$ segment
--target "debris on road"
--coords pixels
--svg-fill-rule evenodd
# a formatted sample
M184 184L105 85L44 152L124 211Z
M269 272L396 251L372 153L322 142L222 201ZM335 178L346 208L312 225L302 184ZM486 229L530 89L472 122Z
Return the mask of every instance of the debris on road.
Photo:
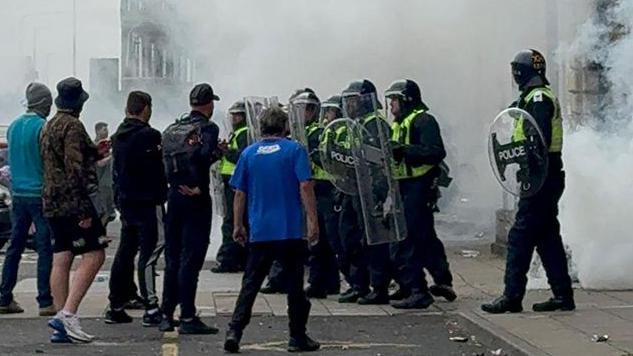
M606 342L609 340L609 336L605 334L606 335L593 335L592 337L592 341L597 343Z
M480 252L476 250L462 250L461 252L461 256L467 258L475 258L479 256L480 254Z
M463 343L468 342L469 338L460 336L456 336L454 337L450 337L449 339L450 341Z

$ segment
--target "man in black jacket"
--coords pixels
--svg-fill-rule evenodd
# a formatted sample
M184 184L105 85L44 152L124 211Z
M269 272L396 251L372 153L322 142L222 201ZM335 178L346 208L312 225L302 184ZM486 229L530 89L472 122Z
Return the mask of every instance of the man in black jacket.
M179 127L189 127L194 128L192 135L187 138L183 145L187 145L187 155L178 160L178 166L169 166L177 156L170 156L171 138L178 136L177 131L173 137L169 133L169 127L164 134L164 157L169 185L165 241L166 245L165 252L166 267L164 277L163 303L162 307L165 318L159 327L160 331L172 331L176 325L173 318L176 306L180 304L180 334L216 334L218 329L205 325L196 315L195 299L199 274L204 262L210 240L212 208L210 189L210 166L223 155L219 149L218 141L219 127L210 120L214 110L214 102L219 99L209 84L197 84L190 93L191 114L187 117L180 120L174 125L176 132Z
M393 155L396 162L393 173L394 178L398 180L404 207L407 226L407 236L404 240L394 244L392 252L396 269L397 279L401 288L400 295L391 303L394 307L403 309L418 308L426 308L434 302L427 286L423 269L428 269L436 284L431 289L431 293L451 301L456 298L452 285L452 277L442 242L438 239L434 226L433 207L435 206L437 183L440 171L439 165L446 155L438 123L432 115L428 114L428 107L422 102L420 89L416 83L410 80L400 80L393 83L384 96L390 101L390 111L394 118L392 126Z
M162 245L157 248L159 223L163 223L157 217L157 209L161 209L166 199L167 186L162 158L161 133L149 126L149 122L152 112L152 100L149 94L138 91L129 93L126 110L126 117L112 137L114 165L113 174L117 204L120 210L122 223L120 243L112 265L110 284L110 308L106 313L105 322L109 324L128 323L133 319L123 310L129 299L129 287L133 285L134 259L138 250L139 256L137 269L140 293L144 300L146 312L143 318L143 326L157 326L161 320L155 282L155 273L156 255L161 253Z

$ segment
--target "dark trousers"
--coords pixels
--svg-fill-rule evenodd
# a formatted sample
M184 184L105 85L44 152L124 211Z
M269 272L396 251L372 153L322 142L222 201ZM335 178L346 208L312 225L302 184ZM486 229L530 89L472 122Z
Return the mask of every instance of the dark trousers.
M342 200L341 205L341 211L339 215L339 234L341 241L343 258L349 266L349 278L348 282L354 290L362 294L367 292L369 289L370 280L364 248L364 234L362 224L362 219L354 205L360 205L355 202L356 197L345 195Z
M560 232L560 225L558 219L558 203L563 193L565 185L565 172L552 172L543 186L535 196L520 199L514 225L509 232L505 281L505 294L508 298L521 300L524 296L527 282L527 277L533 253L535 248L540 257L554 295L558 297L569 298L573 297L571 281L568 271L568 264Z
M165 257L166 267L164 272L163 311L168 317L172 317L176 307L180 303L181 319L194 318L196 314L195 299L199 274L204 263L209 243L211 228L212 205L210 196L206 195L195 197L185 197L173 192L169 197L166 216Z
M287 291L287 297L290 333L290 337L299 337L305 335L311 305L305 295L303 287L304 277L304 263L306 244L305 240L286 240L284 241L258 242L249 244L247 262L240 292L229 328L240 332L249 324L252 314L252 308L260 288L274 260L279 261L285 272Z
M308 283L314 288L330 292L339 290L340 286L340 278L336 250L340 250L340 241L338 237L338 218L334 210L334 187L329 181L317 181L315 185L315 191L317 200L318 220L320 232L319 241L317 245L310 248L308 261L309 271Z
M436 284L452 285L452 277L443 244L437 236L434 226L433 206L434 192L430 188L431 184L426 177L400 181L400 191L403 201L407 226L407 237L402 241L392 244L392 255L396 268L397 279L403 288L414 293L422 293L427 291L428 287L425 277L424 268L426 268L432 276Z
M235 193L229 184L230 176L223 176L224 191L224 195L227 207L221 228L222 232L222 243L218 251L216 258L218 263L228 268L240 269L244 267L246 260L246 249L233 240L233 203ZM246 217L244 221L248 221Z
M158 308L159 299L156 291L155 274L155 267L158 259L163 249L163 245L158 243L160 225L164 222L158 218L160 207L153 204L138 204L122 203L121 208L121 234L119 244L111 269L111 275L109 283L110 291L109 297L111 308L116 309L123 309L125 305L130 299L130 289L134 284L134 262L137 252L138 256L137 272L140 293L145 303L146 310Z
M40 307L47 307L53 304L49 282L52 264L53 253L49 225L43 214L42 199L38 197L15 197L13 199L11 212L12 228L11 239L7 249L2 272L2 282L0 286L0 305L7 306L13 299L13 290L16 285L21 257L25 249L31 224L33 223L36 229L35 240L36 249L38 254L37 267L37 283L38 295L37 300Z

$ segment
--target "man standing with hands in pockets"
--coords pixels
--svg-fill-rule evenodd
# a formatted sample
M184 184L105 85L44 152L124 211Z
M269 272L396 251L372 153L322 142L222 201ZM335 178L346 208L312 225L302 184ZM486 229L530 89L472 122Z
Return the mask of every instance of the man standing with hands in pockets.
M280 108L272 107L265 112L261 120L263 139L248 147L242 153L230 183L236 191L234 201L234 239L244 246L248 240L248 256L242 286L224 344L225 351L233 353L238 352L243 330L250 321L253 305L259 290L274 260L279 261L287 273L287 291L290 334L288 348L289 352L316 351L321 345L306 335L306 326L311 305L304 292L304 260L306 249L303 210L307 217L307 238L311 246L317 243L319 232L315 197L310 165L307 152L300 144L284 138L288 123L288 117ZM250 237L246 235L244 216L248 207Z

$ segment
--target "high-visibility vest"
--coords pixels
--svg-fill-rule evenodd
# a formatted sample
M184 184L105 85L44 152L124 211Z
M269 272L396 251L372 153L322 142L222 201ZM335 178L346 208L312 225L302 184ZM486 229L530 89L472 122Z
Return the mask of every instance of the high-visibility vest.
M554 104L554 114L552 118L551 117L552 123L551 143L549 147L549 153L561 153L563 145L563 125L560 105L557 98L549 87L541 87L532 89L519 105L519 108L523 108L532 102L539 95L544 95L551 99ZM521 117L516 121L512 138L513 142L518 142L526 140L526 136L524 130L524 118Z
M330 180L331 176L320 166L313 161L311 161L312 175L314 180L326 181ZM310 141L310 137L322 128L318 123L313 123L307 127L306 131L306 136Z
M228 146L229 150L239 150L238 141L238 137L243 134L245 134L249 127L245 126L238 129L232 133L229 139L229 144ZM236 167L235 163L231 162L224 156L221 162L221 175L228 176L232 176L234 172Z
M416 118L425 112L425 110L415 110L399 123L394 121L392 125L392 140L401 144L407 145L411 145L412 128ZM430 165L413 166L406 164L404 161L394 164L393 174L395 179L407 179L421 177L428 173L434 166Z

